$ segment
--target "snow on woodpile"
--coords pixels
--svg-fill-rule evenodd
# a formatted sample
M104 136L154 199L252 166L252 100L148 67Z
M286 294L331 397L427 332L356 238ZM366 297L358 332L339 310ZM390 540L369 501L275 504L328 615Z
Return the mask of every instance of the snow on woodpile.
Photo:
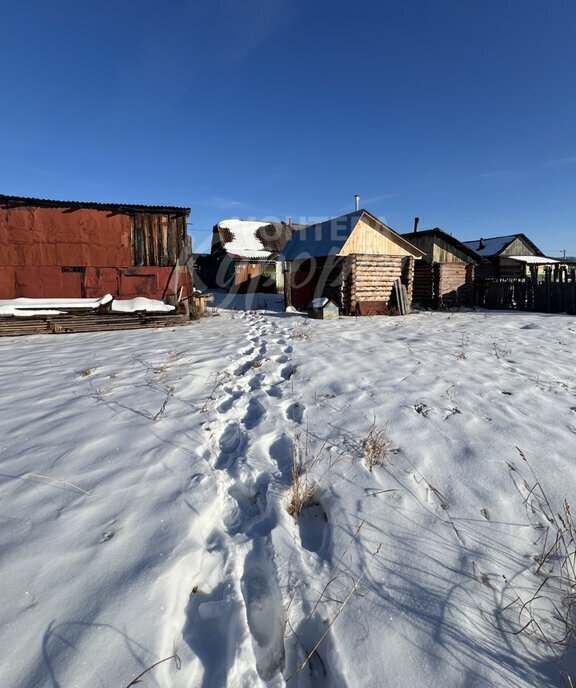
M109 293L104 296L97 298L26 298L22 297L8 300L0 300L0 315L8 316L29 317L33 315L53 315L62 314L72 310L96 310L111 303L113 298Z
M175 310L175 306L163 302L158 300L149 299L144 297L137 297L137 298L126 300L113 300L111 308L112 312L123 312L127 313L142 312L156 313L163 312L171 312Z

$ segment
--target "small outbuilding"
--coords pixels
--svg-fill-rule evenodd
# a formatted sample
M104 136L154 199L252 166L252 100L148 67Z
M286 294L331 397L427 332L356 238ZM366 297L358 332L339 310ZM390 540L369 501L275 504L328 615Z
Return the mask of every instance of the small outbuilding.
M191 296L191 241L187 231L187 219L191 209L180 207L62 201L0 195L0 298L96 298L108 293L115 297L129 299L142 296L153 300Z
M213 229L211 257L215 267L214 286L242 292L251 291L281 292L284 287L284 265L278 256L294 232L305 227L305 225L282 222L276 222L229 219L218 223Z
M313 299L326 298L336 304L342 313L349 314L368 312L392 312L398 308L394 294L395 280L400 279L405 286L409 301L411 301L415 260L423 257L424 253L366 210L361 209L342 216L309 226L293 234L279 257L289 263L285 284L285 295L286 305L304 309Z
M424 252L423 258L415 264L413 301L422 306L436 308L458 306L473 306L475 298L474 280L476 266L484 260L467 246L439 228L418 231L415 221L415 231L401 234L404 238Z

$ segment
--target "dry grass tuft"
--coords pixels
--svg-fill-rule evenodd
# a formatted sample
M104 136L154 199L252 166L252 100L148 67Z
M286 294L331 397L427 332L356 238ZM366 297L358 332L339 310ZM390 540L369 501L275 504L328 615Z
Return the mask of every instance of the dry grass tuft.
M385 465L388 461L387 457L391 444L387 434L387 424L382 427L377 426L375 418L366 436L362 442L362 447L364 451L365 462L370 471L376 466Z
M308 328L302 327L294 327L290 335L290 339L295 340L306 340L310 338L310 333Z
M291 486L287 508L288 513L295 519L299 517L303 510L314 503L314 497L318 489L318 483L310 479L308 471L300 465L294 464L292 468L292 477Z

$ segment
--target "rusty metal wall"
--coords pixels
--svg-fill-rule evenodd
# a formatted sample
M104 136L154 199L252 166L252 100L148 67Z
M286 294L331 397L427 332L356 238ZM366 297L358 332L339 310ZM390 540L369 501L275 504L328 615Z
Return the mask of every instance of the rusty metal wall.
M186 229L186 216L160 213L142 212L126 213L91 208L26 206L0 209L0 298L9 299L22 296L31 298L94 297L109 293L116 297L129 298L140 296L159 299L176 292L182 285L185 297L190 294L190 278L187 269L175 266L185 247Z

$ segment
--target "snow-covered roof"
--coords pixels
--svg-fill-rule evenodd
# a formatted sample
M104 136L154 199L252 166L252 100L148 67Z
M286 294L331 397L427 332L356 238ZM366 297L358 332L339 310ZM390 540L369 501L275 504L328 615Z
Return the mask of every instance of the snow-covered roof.
M479 255L484 257L497 256L501 254L514 240L519 239L532 250L534 255L542 256L542 252L538 248L526 235L520 233L511 235L496 237L482 238L475 240L461 242L466 246L471 249Z
M265 259L269 257L271 252L263 246L263 242L257 237L257 230L266 226L269 223L257 221L249 221L234 219L229 219L221 222L217 225L223 246L228 253L240 257L246 258Z
M221 245L228 255L238 258L251 260L274 260L279 252L283 249L294 230L302 229L305 225L280 222L228 219L218 223L215 228Z
M308 306L308 308L317 309L323 308L329 301L329 299L325 297L320 297L312 300Z
M470 241L461 242L467 247L482 256L493 256L498 254L508 246L518 235L509 235L507 236L486 238Z
M507 258L529 264L536 264L540 265L547 264L556 264L562 261L546 257L536 256L504 256Z

